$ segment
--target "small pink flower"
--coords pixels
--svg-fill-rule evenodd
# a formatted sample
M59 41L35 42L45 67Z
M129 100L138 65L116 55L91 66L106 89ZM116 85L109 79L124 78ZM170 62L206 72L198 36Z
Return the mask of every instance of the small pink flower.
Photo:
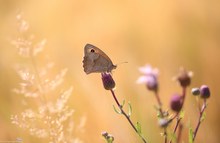
M145 66L139 68L139 71L145 75L140 76L137 81L138 84L142 84L142 83L146 84L147 88L150 90L152 90L157 91L158 87L158 79L157 81L159 71L158 70L157 68L153 68L149 65L145 65Z

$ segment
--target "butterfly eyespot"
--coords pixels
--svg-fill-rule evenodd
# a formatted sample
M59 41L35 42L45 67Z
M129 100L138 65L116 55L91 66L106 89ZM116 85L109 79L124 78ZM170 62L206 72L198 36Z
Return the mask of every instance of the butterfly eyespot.
M96 51L93 49L91 49L90 52L94 53Z

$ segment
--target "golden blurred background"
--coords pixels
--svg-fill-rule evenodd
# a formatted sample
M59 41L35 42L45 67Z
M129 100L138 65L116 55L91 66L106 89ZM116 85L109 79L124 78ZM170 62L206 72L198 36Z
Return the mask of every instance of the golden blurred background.
M83 55L83 51L85 44L90 43L95 45L107 53L115 64L126 61L129 64L120 64L117 69L113 71L113 76L117 86L116 91L116 95L121 102L124 99L131 102L133 108L132 121L139 121L142 125L143 134L150 143L163 142L163 138L159 133L163 131L159 127L157 122L156 113L153 106L156 105L156 100L151 92L148 91L144 85L137 85L136 80L141 75L138 70L139 67L148 64L158 68L160 72L159 80L160 82L160 95L163 102L164 108L168 108L170 96L174 93L181 93L181 89L177 83L171 80L177 74L179 67L183 67L194 72L191 87L198 87L204 84L209 85L211 92L211 96L208 102L208 107L206 111L206 119L202 124L195 142L202 143L218 143L220 139L219 133L220 129L219 87L220 83L219 73L220 67L220 1L216 0L203 1L195 0L164 1L138 0L107 1L95 0L91 1L85 0L37 0L0 0L0 94L0 141L13 140L19 137L25 142L45 142L45 140L36 138L31 136L25 131L12 124L10 118L12 114L18 114L23 108L21 101L25 97L13 93L12 90L19 85L20 80L13 67L20 62L20 58L16 52L16 48L10 43L16 34L16 15L21 12L30 25L30 33L34 34L37 41L47 38L47 43L43 52L43 56L54 62L57 71L63 68L69 68L64 82L65 86L70 85L74 87L72 96L68 102L69 106L75 110L74 117L76 125L82 117L86 117L86 122L84 127L75 135L83 141L87 143L100 143L105 142L101 136L101 131L106 131L114 135L116 143L130 143L142 142L139 138L128 124L125 118L115 113L112 106L115 104L110 93L104 89L101 80L100 74L96 74L86 75L83 71L82 63ZM195 99L190 93L190 89L188 89L185 105L184 130L184 134L182 138L184 142L188 142L188 128L190 125L194 128L198 119L198 112ZM42 65L44 60L38 58L37 62Z

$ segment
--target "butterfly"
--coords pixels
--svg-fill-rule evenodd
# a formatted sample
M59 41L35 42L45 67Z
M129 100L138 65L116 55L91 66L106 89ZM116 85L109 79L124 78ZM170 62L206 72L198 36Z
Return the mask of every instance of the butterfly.
M114 68L115 70L117 66L113 64L113 63L109 57L101 50L95 46L90 44L86 44L86 46L84 48L84 55L83 64L84 72L87 74L94 73L98 73L111 72Z

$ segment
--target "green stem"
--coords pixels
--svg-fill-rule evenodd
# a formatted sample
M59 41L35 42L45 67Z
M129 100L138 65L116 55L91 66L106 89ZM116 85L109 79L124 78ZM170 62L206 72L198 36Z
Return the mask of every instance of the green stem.
M123 109L121 105L115 95L114 91L112 89L110 90L117 105L121 112L125 117L129 123L132 127L142 140L144 143L148 143L147 142L143 136L139 133L137 129L133 123L130 118L131 117L126 114L126 113Z

